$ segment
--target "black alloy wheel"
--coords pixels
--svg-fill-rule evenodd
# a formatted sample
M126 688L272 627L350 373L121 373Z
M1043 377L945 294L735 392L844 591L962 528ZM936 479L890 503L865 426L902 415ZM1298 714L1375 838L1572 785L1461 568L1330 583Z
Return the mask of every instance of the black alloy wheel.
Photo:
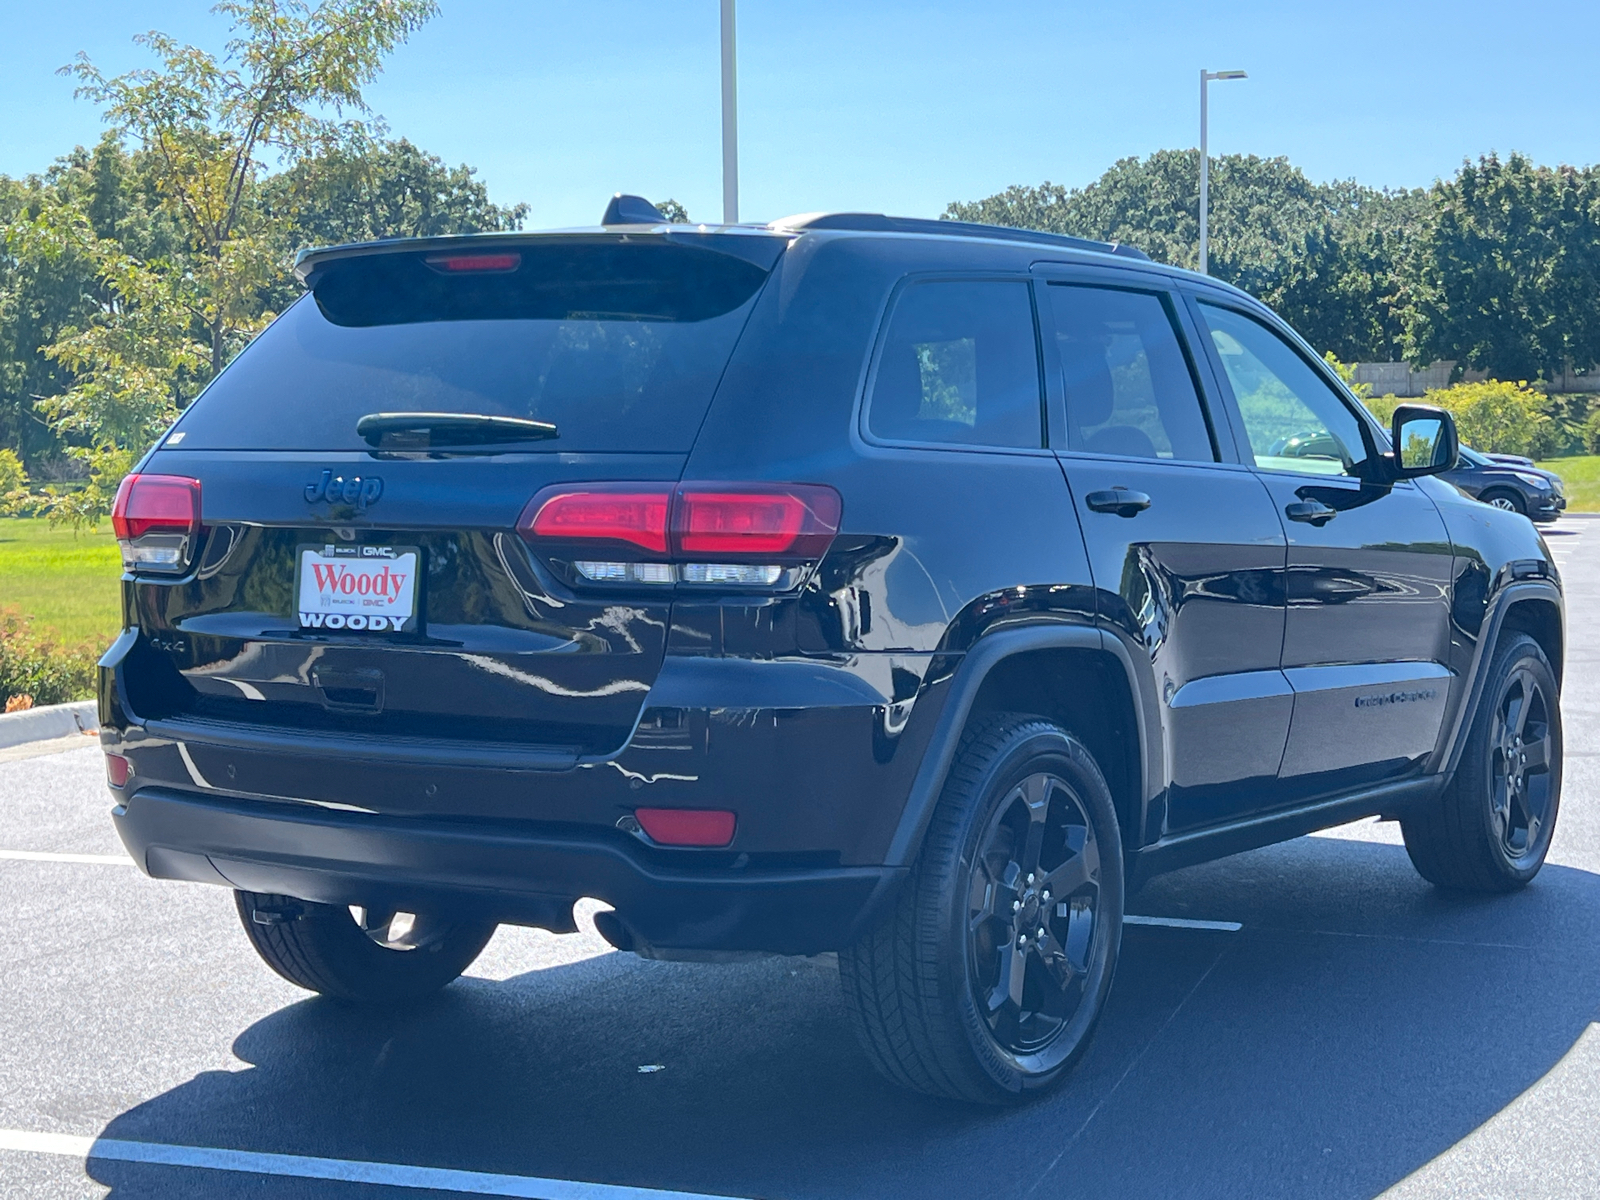
M1494 711L1490 737L1491 812L1503 851L1512 863L1524 863L1543 841L1541 835L1549 821L1554 794L1551 767L1554 751L1551 720L1552 702L1539 678L1526 666L1519 666L1506 681Z
M1120 830L1112 795L1094 758L1081 742L1059 726L1041 718L1000 713L976 721L964 734L914 867L891 910L860 941L840 952L841 983L858 1037L877 1069L899 1085L933 1095L986 1104L1012 1103L1038 1095L1061 1081L1086 1048L1109 994L1122 935L1123 871Z
M1097 837L1082 801L1061 776L1040 770L1019 781L1003 799L990 820L974 862L968 904L968 977L975 1003L997 1045L1033 1071L1050 1071L1072 1047L1060 1037L1082 1005L1094 944L1100 897L1100 857Z
M1401 814L1401 826L1408 854L1419 873L1436 885L1450 889L1488 893L1512 891L1529 883L1540 870L1550 845L1559 811L1563 755L1559 687L1543 649L1525 633L1510 633L1494 650L1478 706L1472 715L1456 773L1437 799Z

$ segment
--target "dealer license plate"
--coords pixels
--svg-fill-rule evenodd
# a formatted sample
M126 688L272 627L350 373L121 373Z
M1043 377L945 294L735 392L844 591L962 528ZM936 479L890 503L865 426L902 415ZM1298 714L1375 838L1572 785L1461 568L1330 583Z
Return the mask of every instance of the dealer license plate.
M296 586L299 623L302 629L409 632L415 629L418 551L414 548L355 545L299 546Z

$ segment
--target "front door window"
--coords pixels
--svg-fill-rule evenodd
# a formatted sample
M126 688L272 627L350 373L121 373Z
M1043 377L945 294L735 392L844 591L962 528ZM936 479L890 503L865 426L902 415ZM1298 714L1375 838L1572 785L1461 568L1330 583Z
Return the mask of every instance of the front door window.
M1267 471L1360 477L1368 450L1359 419L1334 390L1290 345L1261 323L1229 309L1201 302L1201 313L1236 398L1257 468Z

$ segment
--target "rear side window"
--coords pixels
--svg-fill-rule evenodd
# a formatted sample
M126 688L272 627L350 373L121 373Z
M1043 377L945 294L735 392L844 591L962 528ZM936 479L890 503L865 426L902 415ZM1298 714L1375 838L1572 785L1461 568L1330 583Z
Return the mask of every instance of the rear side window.
M455 275L423 254L393 254L337 262L218 377L180 420L185 449L329 450L367 448L354 430L361 416L384 411L510 416L554 423L558 437L517 446L530 452L688 451L767 272L762 266L719 252L658 245L555 243L522 245L499 257L510 268Z
M1051 284L1048 289L1066 396L1069 450L1134 458L1211 462L1216 456L1204 411L1166 304L1156 294L1080 285Z
M885 440L1019 448L1043 447L1042 389L1030 285L1026 281L948 280L914 282L900 293L886 333L868 409L868 429L872 435Z

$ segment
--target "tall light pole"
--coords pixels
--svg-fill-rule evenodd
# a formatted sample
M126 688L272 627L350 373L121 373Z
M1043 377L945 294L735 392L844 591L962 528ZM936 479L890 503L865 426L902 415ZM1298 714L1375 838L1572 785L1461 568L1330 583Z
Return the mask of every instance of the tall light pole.
M1200 74L1199 223L1199 242L1198 269L1203 274L1208 273L1208 111L1207 102L1209 81L1243 79L1248 76L1244 70L1209 72L1202 68ZM724 0L725 12L733 0Z
M725 224L736 224L738 220L738 161L737 138L735 0L721 0L721 55L723 186L723 220Z

